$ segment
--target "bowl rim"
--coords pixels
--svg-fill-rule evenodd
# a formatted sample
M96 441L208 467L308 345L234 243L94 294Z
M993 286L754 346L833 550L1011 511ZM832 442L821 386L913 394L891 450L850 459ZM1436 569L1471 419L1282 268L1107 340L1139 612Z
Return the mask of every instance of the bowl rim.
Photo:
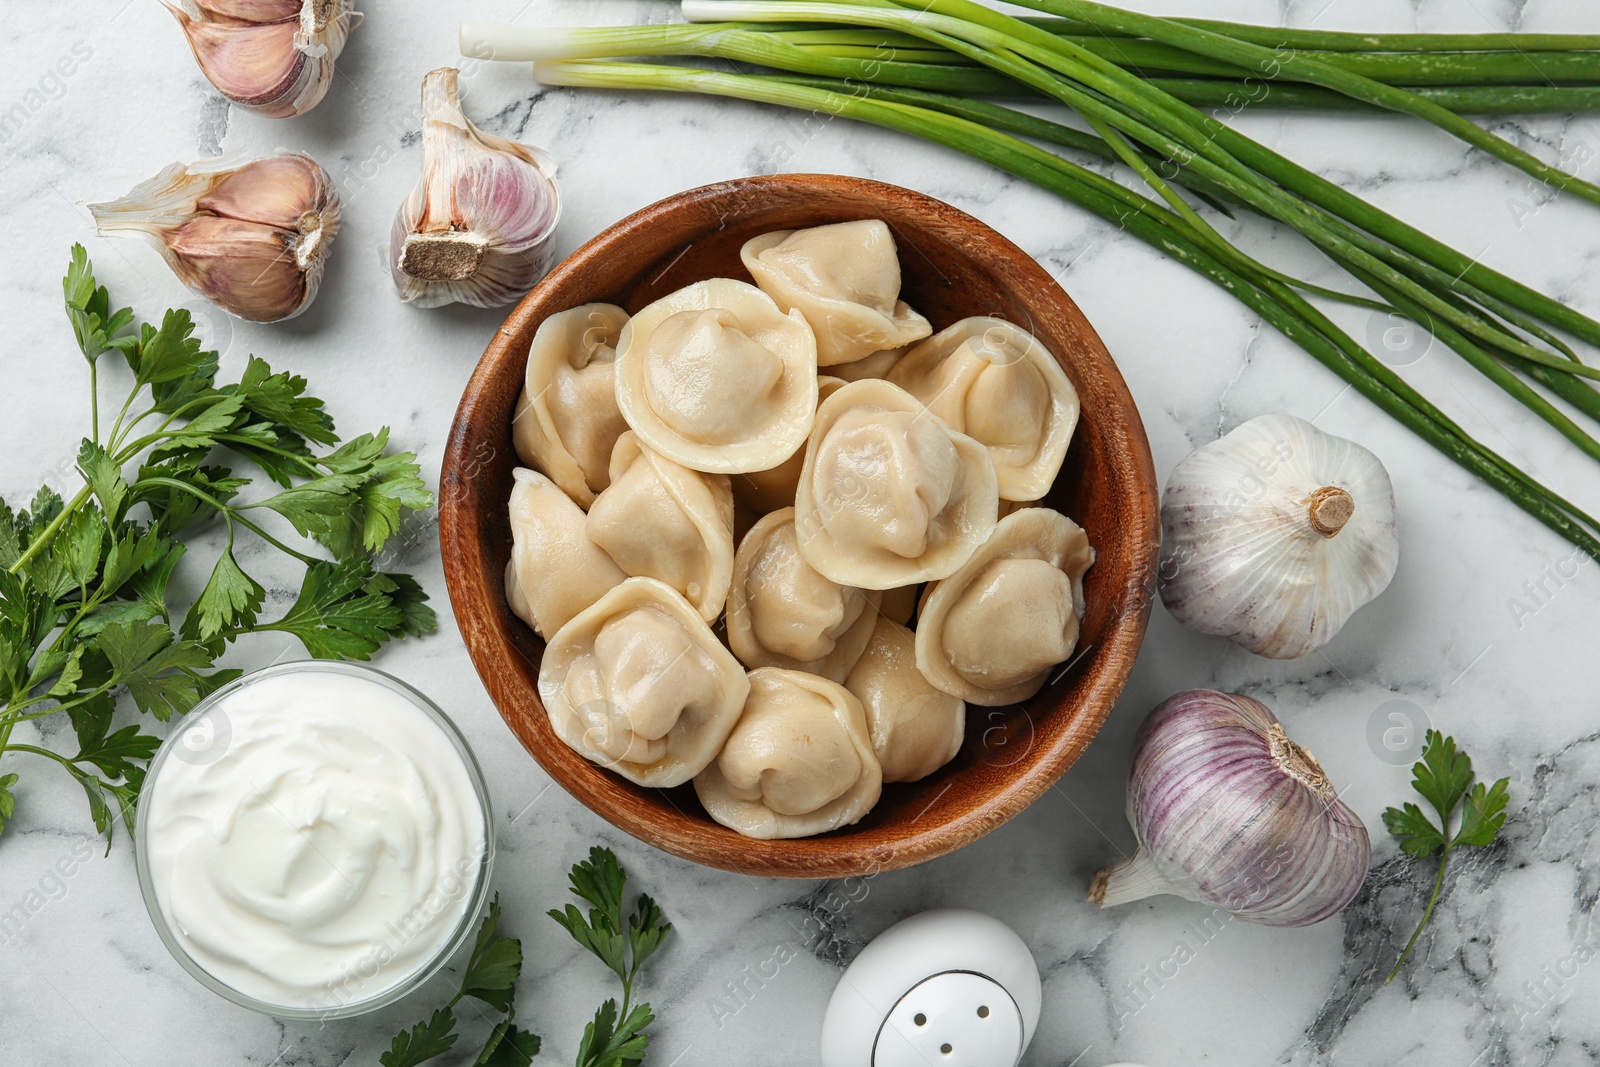
M1126 684L1145 631L1154 599L1159 553L1159 488L1144 426L1122 374L1099 337L1070 296L1026 251L976 217L922 192L874 180L835 174L784 173L736 178L685 190L650 204L609 225L569 254L513 308L489 343L463 390L441 463L439 521L441 555L447 590L465 644L482 684L512 733L555 783L603 819L641 841L693 862L738 873L804 879L865 875L912 866L958 850L1021 813L1059 780L1098 732ZM1137 520L1122 525L1134 573L1117 592L1119 602L1098 642L1098 655L1108 661L1079 696L1079 709L1047 750L1029 754L1027 769L988 789L984 804L893 840L854 844L824 853L784 856L783 841L752 841L740 860L731 858L726 844L678 840L658 826L650 812L606 802L595 779L609 772L586 763L580 775L540 751L506 708L528 697L511 689L496 665L496 655L520 655L506 636L470 620L497 616L503 591L481 580L476 564L481 535L460 494L448 489L472 477L480 461L467 428L498 364L527 356L512 340L558 309L540 309L545 293L579 276L593 256L612 253L631 235L698 203L795 187L857 198L866 203L894 199L955 229L979 236L998 254L1011 259L1023 282L1054 293L1086 332L1088 354L1109 387L1127 397L1127 405L1108 409L1108 431L1131 469L1129 507L1137 510ZM850 842L848 836L823 835L805 840ZM536 691L531 696L540 712L543 706Z

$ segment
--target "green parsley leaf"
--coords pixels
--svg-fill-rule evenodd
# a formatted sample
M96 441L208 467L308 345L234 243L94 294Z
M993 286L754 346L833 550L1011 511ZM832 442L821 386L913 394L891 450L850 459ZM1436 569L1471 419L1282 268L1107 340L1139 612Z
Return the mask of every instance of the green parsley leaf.
M170 432L167 440L155 446L150 453L156 459L168 454L182 452L206 452L217 444L216 437L235 429L242 407L242 399L235 395L218 395L204 407L195 410L191 419L182 427Z
M96 638L97 646L109 662L115 679L126 687L140 711L153 715L160 721L166 722L174 712L181 714L191 710L201 697L206 680L193 673L211 665L212 658L204 646L195 641L178 639L165 624L153 621L115 623L104 628Z
M359 557L338 563L320 562L309 565L299 596L287 613L277 621L259 628L284 631L298 637L310 655L320 658L345 658L365 660L387 639L406 632L407 614L390 594L398 585L386 576L374 574L367 558Z
M108 733L114 711L114 701L103 693L104 700L98 699L71 709L68 714L79 740L79 753L72 758L74 762L86 762L97 768L109 779L123 778L140 770L131 760L148 761L160 745L160 739L141 732L136 723Z
M346 522L358 499L352 495L361 487L363 475L359 473L333 473L302 482L260 502L257 506L271 509L286 518L300 534L314 536L321 540L329 531Z
M91 819L98 832L107 838L107 855L110 850L112 828L114 824L114 815L105 794L105 784L96 776L83 771L71 765L66 765L66 769L79 784L84 791L90 808Z
M5 501L0 498L0 568L8 569L20 559L22 548L22 539L17 526L17 517Z
M1445 846L1445 840L1440 832L1415 803L1406 802L1401 809L1389 808L1382 815L1386 828L1399 840L1400 848L1409 855L1424 857Z
M308 440L327 445L337 444L333 419L325 412L323 400L306 395L307 383L305 379L285 372L274 373L265 361L252 354L238 384L232 388L248 410L278 426Z
M312 536L340 557L363 551L377 551L401 528L401 509L426 509L434 500L420 477L420 468L411 454L385 455L389 432L386 427L377 434L363 435L350 441L322 461L329 472L328 478L344 477L353 480L349 483L356 500L328 513L321 527L308 530Z
M151 556L140 571L131 578L124 591L136 598L149 612L141 617L169 619L170 614L166 601L166 594L171 577L186 551L184 545L163 538L153 551Z
M146 768L142 766L131 766L127 771L124 781L107 786L118 805L130 839L136 834L137 804L146 774ZM108 852L110 844L110 835L108 834Z
M77 459L77 467L98 500L108 521L114 522L121 517L122 505L129 487L120 470L101 445L85 437L81 443Z
M108 339L118 334L130 324L133 318L132 310L124 307L113 313L109 311L109 296L105 287L97 285L85 250L81 244L74 244L67 274L63 279L63 290L67 314L81 352L92 365L109 347Z
M517 1028L509 1016L495 1027L486 1046L475 1062L475 1067L527 1067L540 1050L541 1040L537 1034Z
M396 635L423 636L434 632L437 628L437 618L435 613L427 604L429 598L418 582L409 575L398 573L382 573L373 578L373 588L384 593L401 613L402 622Z
M403 1031L395 1036L388 1052L381 1054L378 1060L383 1067L414 1067L449 1051L457 1041L456 1020L450 1007L437 1009L427 1022L419 1022L408 1031Z
M607 928L616 931L622 930L622 900L627 878L615 855L609 848L591 847L589 859L576 864L570 872L571 892L594 906L604 918Z
M359 489L363 512L362 536L364 545L369 551L379 551L400 528L402 509L422 510L432 505L433 496L420 476L420 466L408 455L388 455L376 461L370 469L368 478Z
M84 507L73 513L60 529L51 546L51 554L63 572L70 577L73 587L85 588L99 572L107 529L104 517L96 507Z
M41 531L51 523L63 510L64 504L61 496L48 486L42 486L36 493L30 505L31 511L23 511L16 516L15 525L21 535L21 543L26 546L31 544L33 535Z
M457 999L468 996L481 1000L503 1012L510 1012L515 984L520 975L522 957L520 941L497 936L502 907L496 893L479 928Z
M206 642L229 629L243 630L253 627L265 597L265 590L259 583L240 568L235 559L230 545L220 556L206 585L186 616L183 626L184 633Z
M209 353L202 353L199 339L193 337L194 325L190 313L185 309L168 309L158 330L146 324L143 328L137 350L137 362L133 369L141 384L156 384L203 375L209 363Z
M47 691L47 696L62 697L74 692L83 674L82 659L86 647L79 645L69 649L63 647L48 649L37 656L25 687L30 692L49 679L56 679Z
M634 914L629 921L629 938L632 945L633 966L635 970L661 947L672 928L671 924L666 922L658 905L649 895L641 894L637 901Z
M1464 754L1458 752L1454 739L1444 737L1435 729L1426 732L1422 758L1414 767L1414 788L1435 807L1442 819L1447 819L1460 801L1472 781L1473 773L1470 759Z
M167 485L149 485L148 479L170 479L188 484L225 506L233 500L241 489L250 484L248 479L235 477L228 468L204 463L209 451L205 448L187 448L180 453L164 455L160 462L144 464L139 470L137 499L148 505L153 524L170 536L175 536L214 516L217 508L196 495Z
M15 797L11 790L20 778L16 773L0 774L0 831L3 831L5 824L15 816Z
M615 1000L608 1000L597 1010L594 1020L586 1026L576 1059L577 1067L628 1067L642 1062L649 1044L649 1036L642 1031L655 1019L648 1005L642 1004L632 1009L620 1025L616 1022L618 1009Z
M99 585L100 592L105 596L114 595L153 560L171 549L172 543L154 530L142 529L132 524L123 524L106 554Z
M1509 778L1500 778L1491 787L1479 782L1466 794L1461 823L1453 843L1457 845L1487 846L1493 842L1506 819Z
M626 949L627 943L624 934L611 928L608 918L600 912L591 908L587 919L575 905L567 904L564 910L551 909L546 913L565 929L576 942L589 951L621 978L627 978Z
M219 354L213 350L204 350L194 354L191 370L183 376L166 381L154 383L150 386L154 409L162 414L173 415L193 410L192 405L214 394L220 395L215 386L215 379L220 367Z

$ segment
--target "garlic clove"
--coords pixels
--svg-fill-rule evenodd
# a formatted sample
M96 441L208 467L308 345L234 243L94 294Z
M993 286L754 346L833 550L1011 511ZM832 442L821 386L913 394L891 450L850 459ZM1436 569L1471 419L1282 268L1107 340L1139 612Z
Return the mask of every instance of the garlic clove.
M181 5L189 10L199 9L211 15L246 22L274 22L300 19L304 0L191 0Z
M281 231L259 224L221 218L199 217L174 230L168 242L174 253L184 261L192 279L191 284L202 292L232 294L226 309L246 319L254 321L273 321L282 307L299 307L304 303L306 282L294 247L287 245Z
M191 47L201 68L216 89L235 104L250 109L271 112L279 101L296 98L302 91L301 81L307 76L308 58L294 47L297 25L288 22L253 25L242 25L195 22L185 26Z
M350 10L351 0L161 0L182 26L198 65L215 88L236 105L272 117L288 117L305 113L321 101L332 81L335 61L360 15Z
M327 177L317 165L307 166L307 156L285 155L260 160L229 175L196 200L196 210L227 218L285 229L294 229L302 224L308 205L314 205L323 198Z
M548 271L554 251L547 244L560 215L560 199L554 180L555 165L544 152L479 130L467 119L459 103L459 70L445 67L428 73L422 85L423 176L397 214L391 235L391 269L402 299L426 308L456 302L486 307L499 306L520 298Z
M118 200L89 206L102 235L138 234L153 242L176 274L196 292L241 318L265 323L290 318L304 310L318 292L328 249L340 223L340 202L327 173L308 156L284 155L233 166L215 164L171 165Z

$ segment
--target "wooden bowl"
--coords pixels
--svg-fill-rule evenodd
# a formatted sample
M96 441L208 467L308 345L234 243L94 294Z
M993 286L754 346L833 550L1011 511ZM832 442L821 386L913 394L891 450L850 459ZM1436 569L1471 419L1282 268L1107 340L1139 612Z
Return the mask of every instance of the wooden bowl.
M514 734L555 780L595 812L639 839L689 860L747 874L803 878L839 877L910 866L960 848L1012 818L1060 778L1096 734L1128 678L1150 611L1158 556L1158 491L1145 432L1128 389L1104 346L1072 300L1031 257L987 226L947 204L903 188L845 176L792 174L733 180L680 193L619 221L564 260L516 307L489 345L463 395L442 464L440 513L443 565L460 631L484 685ZM1042 692L1010 708L968 708L966 742L952 763L917 783L887 785L877 806L856 825L813 838L777 841L749 840L709 819L689 784L669 791L639 787L585 760L556 738L535 686L544 643L509 610L502 585L511 545L507 506L516 465L510 430L530 340L546 316L587 302L610 301L633 311L689 283L717 275L749 280L738 258L741 244L760 233L864 218L884 219L895 233L903 268L903 297L941 329L968 315L997 315L1027 328L1060 359L1082 399L1082 414L1063 469L1045 502L1081 523L1098 553L1085 582L1087 606L1077 655Z

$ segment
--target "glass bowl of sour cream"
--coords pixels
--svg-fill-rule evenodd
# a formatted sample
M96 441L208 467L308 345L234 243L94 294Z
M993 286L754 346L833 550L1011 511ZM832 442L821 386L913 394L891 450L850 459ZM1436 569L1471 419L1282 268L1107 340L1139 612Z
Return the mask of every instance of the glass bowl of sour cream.
M216 690L183 719L151 761L138 808L136 860L141 891L157 932L177 961L202 984L239 1005L282 1018L334 1018L355 1015L392 1003L432 977L471 935L488 893L494 852L492 814L480 768L462 734L439 708L414 688L376 669L344 662L302 661L260 669Z

